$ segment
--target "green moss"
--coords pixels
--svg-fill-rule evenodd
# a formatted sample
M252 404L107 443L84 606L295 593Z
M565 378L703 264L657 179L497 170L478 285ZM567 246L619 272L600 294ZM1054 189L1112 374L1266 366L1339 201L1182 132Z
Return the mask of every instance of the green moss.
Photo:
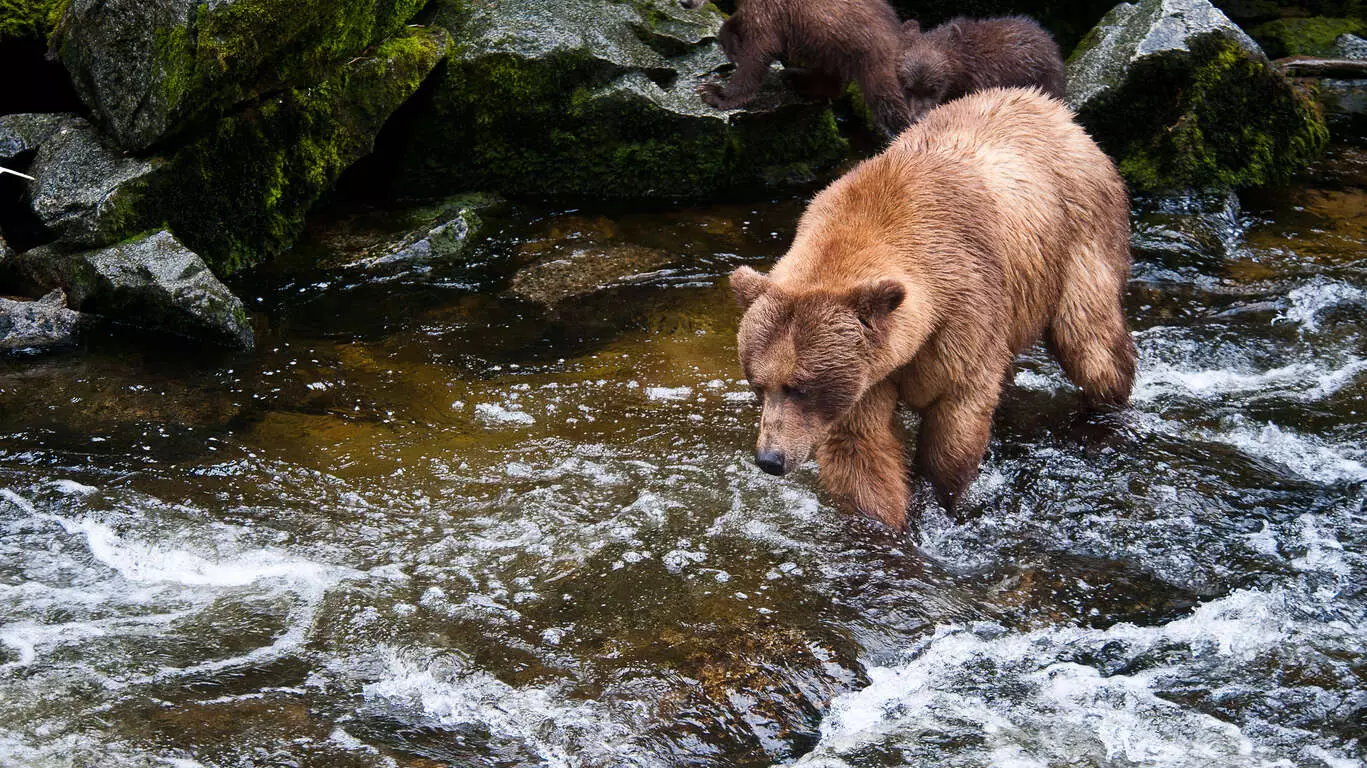
M1335 54L1335 41L1340 35L1349 34L1362 35L1367 29L1367 23L1360 19L1342 18L1311 17L1281 19L1255 27L1250 33L1271 57L1277 58L1296 55L1327 56Z
M0 40L16 39L43 40L55 26L57 21L69 0L0 0Z
M390 114L412 95L445 52L449 41L441 30L413 29L380 44L373 53L339 68L331 77L305 88L290 89L243 112L219 121L210 132L179 150L173 157L158 194L173 231L190 248L200 254L222 275L287 250L301 232L306 212L350 164L370 151L376 134Z
M1079 117L1117 161L1120 169L1133 191L1146 192L1185 188L1233 188L1280 183L1320 153L1328 141L1328 131L1318 106L1260 59L1250 55L1238 43L1220 35L1196 41L1189 56L1161 57L1138 63L1127 78L1127 85L1087 107Z

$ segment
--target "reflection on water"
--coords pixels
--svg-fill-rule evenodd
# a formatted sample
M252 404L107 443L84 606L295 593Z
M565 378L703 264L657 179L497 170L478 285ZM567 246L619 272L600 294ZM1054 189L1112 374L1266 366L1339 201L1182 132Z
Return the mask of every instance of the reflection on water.
M1359 327L1367 309L1367 185L1361 151L1345 146L1308 183L1233 204L1225 198L1141 207L1129 310L1143 362L1132 409L1106 422L1082 417L1072 389L1041 351L1023 359L997 419L996 437L962 523L931 509L908 539L836 513L815 490L813 467L778 480L749 463L755 413L733 357L736 316L722 277L741 262L762 266L782 252L802 202L645 212L545 210L510 204L485 212L488 235L460 263L374 277L352 269L260 275L242 288L262 321L259 352L246 358L106 336L84 354L0 363L0 765L627 766L799 764L829 766L1361 766L1367 753L1366 497L1367 353ZM563 286L547 263L630 256Z

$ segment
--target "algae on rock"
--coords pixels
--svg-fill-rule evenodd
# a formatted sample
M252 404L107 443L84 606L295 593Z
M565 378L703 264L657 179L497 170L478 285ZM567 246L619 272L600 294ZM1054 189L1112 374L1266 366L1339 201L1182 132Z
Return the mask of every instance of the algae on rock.
M744 111L722 112L703 104L694 91L702 79L727 62L715 38L721 19L713 10L686 11L670 0L638 0L630 4L604 0L492 0L477 4L447 6L434 20L453 31L453 57L431 95L431 103L404 137L396 185L405 194L442 195L470 188L493 188L513 194L584 195L618 198L696 196L739 186L816 177L844 156L847 144L839 135L830 111L821 105L798 104L772 86Z
M1250 33L1262 46L1269 56L1276 58L1298 55L1319 56L1333 56L1339 54L1337 42L1342 35L1360 35L1367 31L1367 21L1351 18L1308 17L1304 18L1285 18L1263 24L1251 29Z
M413 28L387 40L361 58L348 62L320 82L288 89L224 119L170 156L165 174L158 184L159 209L178 236L224 275L286 250L302 231L305 214L348 166L371 151L375 137L389 116L414 93L448 50L449 37L439 29Z
M211 119L239 104L280 89L320 80L379 40L397 33L421 6L421 0L320 0L304 5L288 0L71 0L53 36L53 43L81 98L104 129L125 149L144 149L202 118Z
M1329 135L1318 105L1270 65L1258 45L1206 0L1142 0L1117 6L1091 32L1068 61L1068 100L1083 124L1115 159L1133 191L1145 192L1192 188L1235 188L1283 181L1322 151Z

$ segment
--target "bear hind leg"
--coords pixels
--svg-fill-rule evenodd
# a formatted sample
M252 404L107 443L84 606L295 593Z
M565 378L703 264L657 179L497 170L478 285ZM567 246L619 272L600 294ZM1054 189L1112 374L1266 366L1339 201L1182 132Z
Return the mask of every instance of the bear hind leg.
M1081 389L1087 402L1094 407L1123 407L1128 401L1136 371L1136 349L1127 328L1123 308L1124 276L1108 268L1096 268L1097 261L1090 260L1070 270L1070 281L1064 286L1059 308L1047 332L1047 341L1051 352L1060 363L1069 379Z

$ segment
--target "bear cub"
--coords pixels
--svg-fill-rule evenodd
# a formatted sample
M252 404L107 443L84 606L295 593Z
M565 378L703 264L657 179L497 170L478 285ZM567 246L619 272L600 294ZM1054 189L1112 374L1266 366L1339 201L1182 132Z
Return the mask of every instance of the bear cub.
M816 453L822 486L846 506L898 529L905 528L911 490L898 404L921 414L914 468L950 510L972 480L986 451L999 394L1011 377L1014 358L1041 338L1088 402L1114 408L1127 402L1135 373L1135 348L1126 326L1122 300L1130 268L1128 195L1116 168L1060 102L1035 89L985 90L943 105L901 134L884 153L865 161L816 195L802 216L790 248L766 276L744 266L731 275L731 288L744 312L737 337L741 368L762 405L755 462L770 474L785 474Z
M955 18L923 33L915 20L906 22L902 29L902 52L898 67L898 76L905 97L911 123L939 104L990 87L1038 87L1052 96L1062 99L1065 91L1065 66L1058 46L1050 34L1031 18L1020 16L978 19Z
M718 38L729 60L737 67L726 85L713 82L699 86L699 94L706 103L720 109L736 109L747 103L758 91L772 62L779 60L798 69L794 84L806 97L837 98L850 81L857 83L880 131L893 137L909 123L897 70L902 44L899 18L886 0L738 0L737 9L722 25ZM707 0L678 0L683 8L694 9Z

